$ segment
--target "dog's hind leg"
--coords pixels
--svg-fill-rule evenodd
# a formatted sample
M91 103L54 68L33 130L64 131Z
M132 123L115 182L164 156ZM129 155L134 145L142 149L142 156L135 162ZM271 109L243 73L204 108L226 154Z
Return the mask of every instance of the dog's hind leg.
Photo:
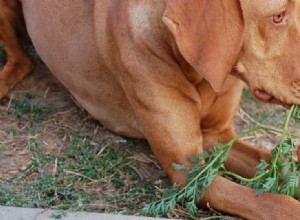
M0 0L0 41L3 45L6 51L7 55L7 62L4 67L0 72L0 98L3 98L9 91L12 88L21 80L31 71L33 67L32 63L23 50L19 42L17 35L17 27L23 23L19 21L22 19L21 6L19 2L14 0L8 1Z

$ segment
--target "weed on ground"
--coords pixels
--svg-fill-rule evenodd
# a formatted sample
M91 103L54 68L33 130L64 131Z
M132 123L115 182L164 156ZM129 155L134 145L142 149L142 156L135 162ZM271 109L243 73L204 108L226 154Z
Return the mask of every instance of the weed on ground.
M147 171L154 168L158 174L157 179L167 179L164 173L154 159L138 151L138 145L147 145L142 142L132 141L117 137L110 133L98 123L89 118L87 114L76 107L70 101L59 109L47 102L47 98L37 96L32 92L26 92L2 101L0 108L1 121L5 122L0 126L1 138L1 171L0 204L8 206L51 208L64 208L74 210L81 210L135 214L139 213L147 201L154 199L156 195L156 187L147 176ZM146 167L152 163L156 164L151 169ZM13 166L15 169L4 169Z

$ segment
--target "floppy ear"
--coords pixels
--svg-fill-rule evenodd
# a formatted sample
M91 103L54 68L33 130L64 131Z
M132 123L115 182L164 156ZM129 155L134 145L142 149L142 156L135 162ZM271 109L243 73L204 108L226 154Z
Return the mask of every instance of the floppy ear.
M236 60L242 46L244 31L244 23L242 11L240 4L238 0L166 0L166 9L164 13L163 20L172 33L179 49L181 53L190 65L204 77L212 86L216 91L220 90L221 86Z

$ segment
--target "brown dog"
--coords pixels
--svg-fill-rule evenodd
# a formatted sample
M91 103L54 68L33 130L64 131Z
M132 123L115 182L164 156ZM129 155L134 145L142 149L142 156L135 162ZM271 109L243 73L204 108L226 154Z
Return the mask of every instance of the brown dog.
M300 104L300 64L297 60L299 56L300 40L300 0L267 0L263 1L233 0L130 0L123 1L111 0L75 0L71 1L53 0L22 0L23 12L29 34L38 53L53 73L65 86L88 112L111 130L121 135L147 139L154 153L171 178L174 183L183 185L186 178L185 174L171 168L172 163L189 165L188 157L200 154L203 150L207 150L217 142L224 143L235 137L232 125L232 121L240 100L243 83L235 75L247 82L254 94L263 101L285 104ZM300 219L300 203L290 197L265 193L256 197L254 190L234 183L218 175L205 194L200 203L221 211L241 216L250 219ZM259 159L269 160L270 154L262 149L254 148L239 140L234 146L226 165L227 169L247 177L253 176ZM13 12L7 3L12 0L1 0L0 19L4 26L0 26L2 33L13 35L13 31L9 17L4 11ZM24 58L21 50L9 52L12 48L19 47L15 38L2 38L9 55L9 60L20 60ZM15 85L18 80L13 69L9 72L5 70L1 74L12 76ZM1 87L2 93L7 93L6 89ZM233 74L228 74L234 66Z

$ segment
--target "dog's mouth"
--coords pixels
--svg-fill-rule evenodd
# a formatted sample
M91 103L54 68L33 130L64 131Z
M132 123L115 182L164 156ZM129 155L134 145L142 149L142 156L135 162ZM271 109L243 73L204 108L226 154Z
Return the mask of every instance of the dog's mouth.
M263 102L269 102L273 99L275 98L264 90L258 89L254 89L254 92L253 93L255 97L259 100Z
M276 97L269 92L263 89L255 87L251 87L251 85L245 76L244 72L239 71L236 69L230 72L235 77L245 82L249 87L252 93L258 101L280 105L288 109L293 105L289 103L288 103L281 98Z
M286 108L290 108L291 106L292 105L284 102L283 102L276 98L272 95L264 90L260 89L254 89L253 92L254 95L256 99L257 99L262 102L277 104L281 105Z

